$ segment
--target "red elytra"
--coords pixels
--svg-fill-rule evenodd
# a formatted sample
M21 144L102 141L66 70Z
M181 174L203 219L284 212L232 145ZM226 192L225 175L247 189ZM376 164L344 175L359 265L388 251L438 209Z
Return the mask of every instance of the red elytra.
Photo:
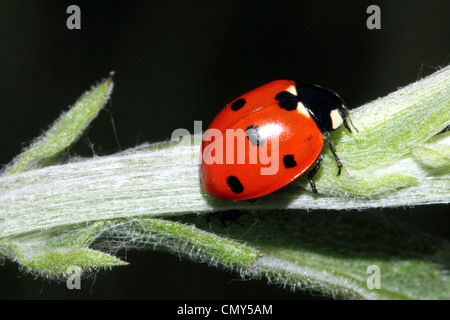
M321 153L325 138L329 143L340 170L342 166L336 154L328 132L336 129L343 124L351 132L345 120L349 116L344 103L336 93L318 86L286 80L277 80L250 91L231 102L216 116L203 137L202 146L201 183L205 191L218 198L235 201L255 199L271 193L285 186L303 174L317 162L317 164L308 176L313 192L317 192L312 178L321 165Z

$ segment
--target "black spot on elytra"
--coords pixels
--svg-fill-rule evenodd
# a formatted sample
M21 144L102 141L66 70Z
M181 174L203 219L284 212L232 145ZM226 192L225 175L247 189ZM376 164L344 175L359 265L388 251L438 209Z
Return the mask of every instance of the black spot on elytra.
M283 158L283 162L284 166L286 169L295 167L297 164L295 160L293 155L285 155Z
M280 108L290 111L296 110L298 102L298 100L297 96L296 96L291 93L287 91L280 91L275 97L275 99L280 102L279 103Z
M264 145L266 140L262 137L261 137L259 133L260 128L259 126L255 126L252 125L248 126L245 132L246 135L249 140L252 144L254 146L262 146Z
M246 100L242 98L240 99L239 99L235 101L231 104L231 108L233 111L237 111L241 109L246 103Z
M226 178L227 182L227 183L233 193L239 193L243 192L244 188L243 186L237 177L234 176L230 176Z

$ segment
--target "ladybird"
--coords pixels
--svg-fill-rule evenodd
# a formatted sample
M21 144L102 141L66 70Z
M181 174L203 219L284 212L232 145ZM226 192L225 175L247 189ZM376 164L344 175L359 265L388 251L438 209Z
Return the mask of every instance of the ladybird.
M253 200L271 193L285 186L309 170L308 177L313 192L317 193L313 178L320 168L322 161L321 152L326 139L337 164L338 176L341 172L342 164L337 155L329 132L338 129L342 124L351 133L347 120L352 124L345 103L335 92L313 84L284 80L276 80L255 89L232 101L217 115L203 135L200 174L201 183L205 191L215 197L231 201Z

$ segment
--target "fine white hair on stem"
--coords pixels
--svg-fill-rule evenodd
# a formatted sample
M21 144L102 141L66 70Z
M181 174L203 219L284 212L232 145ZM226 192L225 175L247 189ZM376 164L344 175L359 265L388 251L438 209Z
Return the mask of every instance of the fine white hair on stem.
M291 228L290 223L278 224L259 217L250 221L249 227L244 231L216 234L213 227L200 228L186 222L188 214L196 214L220 211L237 210L261 213L283 209L298 213L302 210L362 210L373 208L406 207L431 204L447 204L450 200L450 133L442 131L450 125L450 66L428 77L351 111L351 117L360 132L350 134L341 129L331 135L344 167L339 177L333 157L327 147L323 151L323 166L314 179L320 194L312 194L307 179L302 177L288 186L253 203L225 201L213 198L203 191L199 178L198 156L200 152L201 135L195 135L180 142L169 141L156 144L146 144L108 156L85 159L70 159L63 164L55 157L76 140L106 102L112 90L112 76L86 94L43 135L8 166L0 177L0 254L16 260L26 269L48 277L67 276L67 267L74 265L89 270L127 264L106 252L130 248L151 247L161 248L190 259L237 271L244 277L263 278L291 289L305 288L336 296L358 298L415 296L409 292L397 292L395 280L389 289L376 294L356 284L358 270L366 261L336 259L321 252L295 251L291 245L297 238L289 239L275 249L267 244L282 236L296 233L295 229L288 232L277 228ZM415 266L417 273L446 271L424 262ZM409 268L408 262L391 260L382 262L397 268ZM445 257L449 250L438 248L436 255ZM450 280L443 274L443 286L449 286ZM440 297L440 291L433 292L430 297ZM314 264L320 260L323 265Z

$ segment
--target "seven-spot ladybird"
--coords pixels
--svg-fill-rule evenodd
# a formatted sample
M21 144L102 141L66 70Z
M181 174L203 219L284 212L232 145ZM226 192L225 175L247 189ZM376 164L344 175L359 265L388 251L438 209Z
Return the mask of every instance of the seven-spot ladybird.
M285 80L277 80L250 91L228 104L215 118L203 136L202 147L201 182L206 192L218 198L235 201L255 199L273 192L283 187L297 178L314 165L308 176L313 193L318 192L312 179L321 166L322 158L321 153L325 138L336 161L339 175L343 165L336 154L329 132L338 129L343 123L347 131L352 132L345 119L350 120L346 106L340 97L335 93L316 85Z

